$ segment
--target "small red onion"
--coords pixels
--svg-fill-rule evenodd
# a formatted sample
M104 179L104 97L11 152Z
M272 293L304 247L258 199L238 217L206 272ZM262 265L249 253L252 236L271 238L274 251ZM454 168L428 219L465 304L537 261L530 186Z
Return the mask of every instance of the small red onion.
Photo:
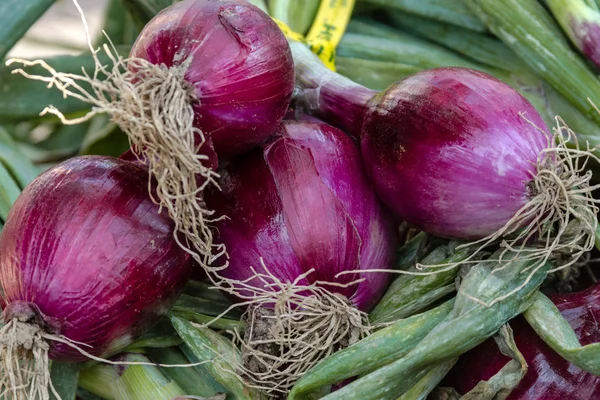
M71 159L48 170L33 181L20 195L10 213L0 237L0 283L7 306L3 313L6 324L15 318L41 328L44 333L63 337L90 346L82 348L94 356L106 357L122 349L159 320L167 311L181 292L190 272L191 257L178 246L173 236L174 224L165 213L158 213L158 207L149 197L147 172L130 163L108 157L86 156ZM61 361L81 361L87 359L69 345L50 341L49 358Z

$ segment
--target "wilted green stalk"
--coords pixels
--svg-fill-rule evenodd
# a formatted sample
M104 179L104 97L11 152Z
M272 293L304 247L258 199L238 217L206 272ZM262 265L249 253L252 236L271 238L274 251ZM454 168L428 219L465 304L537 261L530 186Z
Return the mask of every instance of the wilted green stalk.
M418 275L402 274L394 280L380 301L369 315L370 322L374 324L390 322L413 315L426 309L436 302L455 291L454 281L459 269L455 269L430 275ZM428 265L442 265L446 263L455 263L463 260L470 255L470 251L465 249L454 253L449 245L442 245L418 261ZM417 272L414 263L406 272Z
M194 367L184 368L173 368L158 366L164 376L178 384L186 394L191 395L205 397L215 396L219 392L212 386L212 379L205 379ZM183 365L191 363L177 347L168 347L166 348L159 348L147 349L147 353L151 360L159 364L174 365Z
M427 43L417 38L411 39L404 37L402 41L395 38L387 39L348 32L344 36L337 49L337 55L341 57L349 57L407 64L419 67L423 69L434 68L442 66L457 66L489 71L502 76L503 72L468 60L451 51L431 43Z
M554 303L539 291L532 306L523 314L527 321L540 337L547 344L562 357L583 370L591 373L600 376L600 343L594 343L584 346L582 346L576 334L570 324L562 315Z

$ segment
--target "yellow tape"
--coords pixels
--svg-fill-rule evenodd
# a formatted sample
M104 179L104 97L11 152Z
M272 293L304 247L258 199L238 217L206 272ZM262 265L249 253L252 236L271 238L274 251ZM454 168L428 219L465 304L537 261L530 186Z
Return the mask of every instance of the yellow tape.
M355 2L355 0L321 0L321 2L313 24L306 37L293 31L283 22L275 19L283 33L290 39L306 43L309 47L322 61L329 69L335 71L335 50L341 39L349 22Z

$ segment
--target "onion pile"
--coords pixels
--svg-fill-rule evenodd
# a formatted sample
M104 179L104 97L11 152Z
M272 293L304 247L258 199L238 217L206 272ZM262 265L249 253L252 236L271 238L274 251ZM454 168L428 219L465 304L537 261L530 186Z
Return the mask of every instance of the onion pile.
M19 63L25 66L41 65L50 73L50 77L30 75L23 68L12 71L54 85L66 95L92 104L93 111L78 119L69 120L57 109L49 107L43 113L55 114L66 124L81 123L104 111L129 137L133 153L147 164L150 174L157 181L155 193L151 193L175 222L178 242L199 264L208 269L211 262L226 251L212 243L212 233L209 227L212 211L205 208L201 192L206 186L214 184L217 175L214 170L219 158L228 158L264 141L282 119L290 103L294 82L294 69L288 43L280 30L267 14L244 0L185 0L163 10L145 26L132 48L129 58L118 57L114 50L105 45L103 49L111 58L113 66L103 66L90 44L96 66L95 73L91 77L59 73L42 61L10 60L10 64Z

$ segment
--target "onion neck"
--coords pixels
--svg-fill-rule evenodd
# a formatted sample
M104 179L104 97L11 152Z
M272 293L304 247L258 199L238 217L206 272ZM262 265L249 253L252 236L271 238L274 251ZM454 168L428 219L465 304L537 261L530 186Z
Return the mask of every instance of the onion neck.
M299 42L290 41L290 46L294 60L297 91L296 98L300 105L308 112L343 130L355 138L359 137L363 118L367 109L367 103L377 92L356 83L326 68L322 63L310 50L307 46Z

